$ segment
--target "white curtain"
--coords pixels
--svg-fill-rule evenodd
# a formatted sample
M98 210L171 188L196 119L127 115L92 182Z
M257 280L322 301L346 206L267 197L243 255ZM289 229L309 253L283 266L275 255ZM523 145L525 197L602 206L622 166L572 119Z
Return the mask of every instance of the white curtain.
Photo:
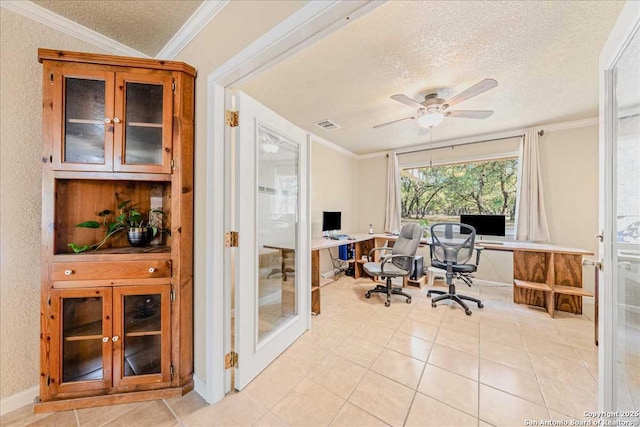
M536 130L527 130L522 140L520 160L520 175L516 211L516 240L533 241L550 241L550 236L544 202L544 195L540 169L539 146L539 136Z
M399 232L401 225L401 206L400 183L400 175L398 163L398 157L395 152L388 154L388 162L387 171L388 175L387 182L386 207L385 214L385 219L384 232Z

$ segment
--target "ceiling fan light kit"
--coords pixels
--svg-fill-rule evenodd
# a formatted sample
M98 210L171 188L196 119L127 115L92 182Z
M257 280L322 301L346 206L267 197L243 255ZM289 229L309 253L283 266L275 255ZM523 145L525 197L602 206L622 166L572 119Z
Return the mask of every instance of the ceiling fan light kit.
M427 94L424 101L420 103L403 94L398 94L391 96L391 98L406 105L417 109L416 115L373 126L374 128L378 128L393 124L401 121L417 119L418 124L423 128L431 128L440 124L445 117L481 119L487 118L493 114L493 110L460 110L448 111L449 107L481 94L497 86L498 82L496 80L487 78L447 100L439 98L437 94Z

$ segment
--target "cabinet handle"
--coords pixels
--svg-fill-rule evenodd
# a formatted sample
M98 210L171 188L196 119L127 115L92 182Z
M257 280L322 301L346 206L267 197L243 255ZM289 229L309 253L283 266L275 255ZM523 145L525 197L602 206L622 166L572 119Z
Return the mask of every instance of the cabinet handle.
M106 118L105 117L104 122L107 124L111 123L112 120L110 118Z
M120 123L121 121L120 119L116 117L116 118L113 119L113 122L116 123Z
M108 337L103 337L102 340L104 343L108 342L110 338Z
M118 341L119 337L120 336L114 336L113 338L112 336L112 341L114 342Z
M149 273L154 273L156 270L156 268L154 267L150 267L148 270Z
M68 269L64 271L64 273L67 277L68 276L73 274L73 270Z

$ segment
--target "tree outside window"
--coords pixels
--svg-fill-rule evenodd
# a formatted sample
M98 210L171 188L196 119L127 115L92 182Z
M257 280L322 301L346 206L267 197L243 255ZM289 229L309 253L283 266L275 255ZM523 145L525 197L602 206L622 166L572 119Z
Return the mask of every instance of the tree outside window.
M401 170L401 214L403 222L418 222L424 226L438 222L459 222L459 216L463 214L489 214L506 216L506 235L513 237L514 233L515 207L517 190L518 158L503 159L410 168Z

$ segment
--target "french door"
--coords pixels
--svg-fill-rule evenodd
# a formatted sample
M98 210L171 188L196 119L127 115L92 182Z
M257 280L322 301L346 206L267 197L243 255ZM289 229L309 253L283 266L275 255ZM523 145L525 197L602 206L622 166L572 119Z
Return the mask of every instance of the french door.
M237 91L234 95L239 118L234 137L235 151L235 192L235 223L239 238L235 261L235 347L238 357L235 385L238 390L243 388L310 326L310 251L308 134L244 93Z
M600 410L611 411L613 420L637 420L640 409L640 52L640 3L629 1L624 7L601 55L600 62L600 218L601 232L600 256L602 260L600 275L600 327L599 354Z

